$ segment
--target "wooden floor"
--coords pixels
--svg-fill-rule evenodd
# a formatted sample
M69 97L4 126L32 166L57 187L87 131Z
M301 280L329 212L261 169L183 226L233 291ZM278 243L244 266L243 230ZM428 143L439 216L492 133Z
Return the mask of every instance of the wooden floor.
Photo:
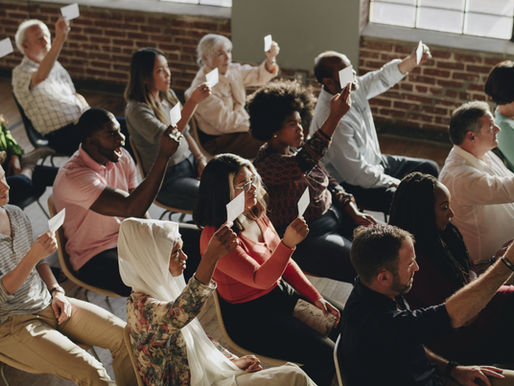
M379 136L382 152L389 154L395 154L433 159L442 165L449 150L449 145L435 143L415 141L409 139L387 136ZM8 121L8 126L12 131L14 136L26 151L31 150L31 146L25 134L23 124L12 97L12 90L9 80L0 79L0 112ZM69 385L74 384L50 375L35 375L27 374L11 368L5 368L11 385L19 386L30 385ZM91 106L100 107L107 109L117 115L123 115L124 105L123 98L119 95L114 95L103 93L77 90L85 96ZM310 277L311 281L322 294L340 302L344 304L351 289L351 285L324 278ZM199 318L207 333L229 348L220 334L212 301L210 301L203 310ZM37 205L33 204L25 209L32 222L35 236L42 232L47 230L46 219ZM125 320L125 300L121 298L113 298L111 302L114 313ZM112 369L110 355L104 350L96 349L102 362L112 376ZM77 297L84 299L85 294L68 281L63 284L69 294L77 293ZM89 295L89 301L107 308L107 304L102 296L93 293ZM158 207L152 206L150 213L152 217L158 217L161 211ZM51 192L48 188L42 201L46 203L46 199ZM62 166L66 159L59 159L57 163ZM54 255L49 261L55 263L56 259ZM3 380L0 380L0 385L4 385Z

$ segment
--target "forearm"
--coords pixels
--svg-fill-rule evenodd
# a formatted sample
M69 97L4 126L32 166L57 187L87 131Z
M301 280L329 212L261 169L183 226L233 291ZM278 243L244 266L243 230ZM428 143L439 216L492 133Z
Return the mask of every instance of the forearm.
M446 307L451 320L452 326L456 328L460 327L477 315L487 304L494 295L499 287L510 277L513 272L501 261L502 258L507 259L510 263L514 262L514 247L511 245L507 250L503 257L496 261L487 271L475 280L459 290L446 301Z
M217 257L206 254L202 258L195 273L196 279L201 283L205 285L209 284L212 278L213 273L216 267L216 264L218 260Z
M184 136L188 144L189 149L193 155L196 161L197 160L201 160L205 158L194 139L191 135L188 134Z
M415 57L411 55L410 55L406 57L397 65L399 70L402 74L406 74L414 69L417 65Z
M185 103L182 108L181 113L181 118L178 122L177 125L177 129L181 132L183 132L185 128L192 116L196 108L197 104L193 99L194 98L189 98Z
M53 41L51 48L40 63L37 71L33 75L31 81L31 88L36 86L47 78L57 59L60 53L65 40L66 39L57 37Z
M444 374L445 371L449 361L440 356L434 353L430 350L428 348L424 347L425 352L429 362L433 364L437 369L439 374Z
M36 256L33 255L31 251L29 251L15 268L3 276L1 280L3 286L8 294L12 294L20 288L27 278L32 270L36 265L39 260Z
M48 289L50 290L55 287L59 285L55 277L48 264L46 263L41 263L43 264L39 264L36 268L41 278L45 283Z

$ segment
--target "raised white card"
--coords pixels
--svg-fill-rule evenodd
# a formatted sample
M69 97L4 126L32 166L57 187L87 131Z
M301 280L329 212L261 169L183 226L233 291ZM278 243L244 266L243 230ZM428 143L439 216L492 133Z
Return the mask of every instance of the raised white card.
M422 58L423 54L423 44L421 40L420 40L417 47L416 52L416 64L419 64Z
M50 231L55 232L56 232L63 223L65 218L65 208L64 208L53 217L48 220L48 226Z
M170 125L174 127L175 127L180 120L181 118L181 105L182 104L178 103L170 110Z
M218 69L217 67L213 69L213 70L206 74L206 78L207 82L211 88L215 86L218 83L219 79L219 74Z
M13 47L10 38L6 38L0 41L0 57L3 57L13 52Z
M300 198L298 202L298 217L302 217L310 202L309 188L307 187Z
M231 223L244 212L245 196L245 195L244 191L239 194L231 201L226 205L227 213L227 223Z
M61 8L62 17L63 15L67 20L71 20L75 18L79 17L79 7L77 3L75 3Z
M272 43L272 35L269 34L264 37L264 51L266 52L270 50Z
M353 66L349 66L339 71L339 77L341 88L344 89L348 84L353 82L354 78L353 70Z

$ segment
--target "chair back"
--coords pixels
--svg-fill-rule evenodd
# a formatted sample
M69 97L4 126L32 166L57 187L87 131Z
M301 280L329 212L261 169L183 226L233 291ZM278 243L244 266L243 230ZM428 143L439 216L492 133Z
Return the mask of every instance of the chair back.
M263 361L270 365L275 366L279 366L285 364L287 361L269 357L252 352L240 346L231 339L225 327L220 305L219 296L215 290L213 293L213 298L219 327L222 335L225 340L232 349L243 355L254 355L258 357ZM296 364L300 366L302 364Z
M144 384L138 370L137 365L136 359L134 353L132 349L130 338L130 330L128 324L127 324L125 328L123 330L123 337L126 349L128 352L133 369L137 382L138 386L144 386Z
M14 100L22 118L26 133L29 140L34 148L45 146L48 146L48 141L43 134L39 133L34 127L32 123L25 113L22 107L17 100L13 92L13 96Z
M337 380L339 386L343 386L342 376L339 364L337 353L341 338L341 334L339 334L335 344L334 346L333 357Z
M82 281L76 277L73 269L69 260L69 256L65 250L66 240L62 226L56 232L56 237L58 246L58 250L57 248L59 263L61 268L66 277L72 282L79 286L91 291L98 293L105 296L116 297L121 297L120 295L112 291L94 286L86 283ZM48 199L48 207L51 217L57 214L57 211L54 204L53 195L50 195Z

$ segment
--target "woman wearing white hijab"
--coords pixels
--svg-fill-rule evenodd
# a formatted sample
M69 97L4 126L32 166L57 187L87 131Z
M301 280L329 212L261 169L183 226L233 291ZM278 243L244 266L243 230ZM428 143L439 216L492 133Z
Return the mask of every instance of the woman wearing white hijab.
M211 279L218 259L224 256L237 246L237 237L225 224L214 235L194 275L186 285L182 274L187 257L182 250L182 241L176 223L154 220L129 218L123 221L120 228L118 243L119 260L121 277L126 285L132 287L132 293L127 302L127 323L130 327L132 347L136 357L139 370L144 382L149 385L191 385L195 386L256 385L315 385L297 366L290 364L261 371L260 361L253 356L236 357L221 347L217 348L207 336L196 317L205 302L217 286Z

